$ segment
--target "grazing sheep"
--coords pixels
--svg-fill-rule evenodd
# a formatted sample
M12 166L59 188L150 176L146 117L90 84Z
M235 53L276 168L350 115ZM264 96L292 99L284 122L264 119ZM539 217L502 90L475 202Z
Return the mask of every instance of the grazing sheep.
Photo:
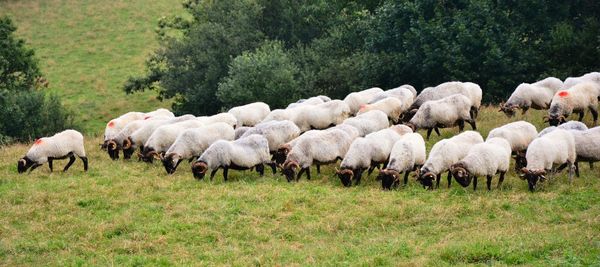
M359 184L364 171L368 169L369 176L375 168L379 168L379 164L385 164L389 159L391 150L395 142L399 140L401 136L407 133L412 133L411 129L403 125L397 125L386 129L371 133L364 137L359 137L353 141L349 149L343 158L340 166L340 170L336 170L336 173L345 187L351 186L353 180L355 185Z
M503 182L505 174L508 170L511 156L511 145L506 139L498 137L495 137L486 139L486 142L473 145L466 156L461 160L450 167L450 171L456 180L462 187L468 187L473 179L473 190L477 189L477 180L478 176L486 176L487 180L487 188L491 191L491 182L494 175L499 172L500 175L497 188L500 188Z
M358 115L354 117L344 120L342 124L350 125L354 127L359 130L360 136L364 136L370 133L378 131L382 129L388 128L390 124L387 115L383 111L377 110L373 110Z
M164 118L170 118L174 117L174 114L168 110L163 108L161 108L154 111L146 113L140 112L129 112L124 114L119 117L112 120L107 123L105 130L104 138L104 142L102 146L103 150L106 147L109 140L114 138L124 127L131 122L138 120L143 120L151 118L159 117Z
M270 109L268 105L262 102L256 102L245 105L232 108L227 112L231 114L236 118L237 122L236 127L247 126L253 126L257 124L263 120L269 113Z
M207 125L220 122L226 123L231 126L235 127L237 123L237 119L230 113L221 113L211 116L206 116L198 117L195 119L201 122L205 125Z
M351 93L346 96L343 101L347 104L350 109L350 114L353 115L357 113L362 105L369 103L378 93L382 93L384 91L380 88L375 87L361 91Z
M311 97L307 99L301 99L294 103L289 104L286 108L287 109L289 109L297 107L303 105L316 105L321 104L332 100L329 97L320 95L320 96Z
M176 139L166 152L164 157L160 158L168 174L174 173L182 160L187 159L191 160L198 157L212 144L218 140L225 140L229 141L234 140L234 130L228 123L219 122L196 128L187 129L178 135Z
M507 140L511 146L512 155L515 155L515 170L521 170L521 168L526 166L526 160L525 156L528 145L538 136L536 127L531 123L524 121L516 121L518 122L513 122L494 129L489 132L487 139L499 137Z
M382 100L380 100L372 104L365 105L361 106L361 107L357 115L359 115L372 110L379 110L384 112L387 116L389 120L395 124L399 122L401 115L408 107L408 105L404 105L402 101L397 98L393 97L389 97Z
M545 119L552 126L556 126L562 123L566 122L566 118L574 112L579 114L579 121L582 121L586 107L592 113L594 125L596 125L598 117L598 97L600 97L600 85L590 82L583 82L575 85L567 90L558 91L554 96L549 110L548 115Z
M570 132L574 138L577 157L575 164L575 172L577 177L580 177L579 170L579 162L588 162L591 169L593 162L600 161L600 127L596 127L586 130L570 130Z
M106 143L107 152L109 156L113 161L119 159L119 151L122 147L123 140L129 136L135 131L151 120L137 120L129 123L113 138L108 140ZM126 159L128 159L130 155L126 155Z
M282 121L273 121L261 123L250 129L243 134L241 138L254 134L258 134L264 136L268 141L269 149L271 156L273 154L272 161L269 165L271 166L273 174L276 174L276 169L275 154L280 147L286 143L296 138L300 135L300 130L293 122L286 120Z
M397 98L403 102L403 104L407 106L407 108L411 106L414 100L417 95L415 88L409 85L402 85L402 86L379 93L374 96L368 104L372 104L389 97Z
M388 190L399 185L400 175L404 171L404 178L403 182L405 186L408 180L409 172L418 170L424 163L426 158L426 151L425 142L422 136L417 133L407 133L400 138L394 145L391 151L389 162L385 169L381 170L378 179L380 179L384 190Z
M296 124L300 129L303 132L313 129L324 129L334 125L340 124L345 119L349 116L349 108L342 100L334 100L316 105L303 105L293 108L282 110L273 110L262 122L274 121L289 120Z
M416 97L414 102L409 110L404 117L404 121L409 121L418 109L425 103L429 101L437 100L456 94L461 94L467 97L471 102L470 114L473 119L477 118L479 108L480 108L482 97L482 91L479 85L469 82L458 82L446 82L432 88L426 88Z
M229 169L238 170L246 170L254 167L261 176L264 174L264 164L270 163L269 154L268 142L266 138L260 135L252 135L233 141L219 140L210 145L192 166L192 173L196 179L202 179L210 168L212 170L210 178L212 180L218 169L222 167L224 180L227 181Z
M186 121L164 125L163 125L155 129L144 144L142 151L139 155L140 160L145 162L152 163L154 158L160 158L162 154L164 154L175 141L179 135L187 129L203 127L205 124L198 120L188 120Z
M442 140L436 143L432 148L429 154L429 157L423 166L418 172L418 177L417 179L424 187L433 188L433 181L436 180L436 187L438 187L441 179L441 173L449 169L452 164L454 164L466 156L470 148L474 145L483 142L483 138L478 132L472 131L467 131L451 138ZM448 172L448 187L450 187L452 177L451 172Z
M526 83L520 84L511 95L507 102L501 105L500 111L505 113L509 117L514 117L516 109L521 108L524 115L530 107L531 108L538 110L548 109L554 95L562 86L562 81L553 77L549 77L545 79L532 84Z
M569 180L572 181L574 166L577 156L575 142L572 132L562 129L557 129L532 141L528 148L526 156L527 162L527 166L522 169L521 179L528 181L529 190L533 192L539 179L542 181L546 180L545 176L547 172L551 171L553 164L563 164L556 170L560 171L565 167L569 167Z
M564 83L561 89L566 90L576 85L577 84L584 82L594 82L600 85L600 72L591 72L578 77L570 77L566 78Z
M432 130L435 130L438 135L440 135L438 128L452 127L458 124L459 132L462 132L464 128L464 122L467 121L471 126L473 130L477 130L475 120L471 118L470 109L472 105L469 98L461 94L455 94L438 100L429 101L423 104L418 110L414 116L406 125L412 128L415 132L419 129L427 129L427 140L429 140Z
M334 163L339 159L343 158L352 143L353 137L345 131L339 128L328 130L318 131L314 132L308 136L299 139L289 152L282 168L282 172L286 177L289 182L293 180L299 180L302 174L306 172L307 179L311 179L310 170L310 166L314 163L320 165ZM297 175L296 174L296 169L300 169Z
M254 127L241 126L243 127L236 127L235 130L234 140L236 140L240 138L244 133Z
M29 169L30 172L40 166L47 162L51 171L53 171L53 160L58 159L64 159L68 157L69 161L62 171L67 171L76 159L75 156L77 156L84 162L84 171L88 171L88 160L85 153L83 135L77 131L73 130L66 130L49 137L44 137L36 140L25 156L18 161L17 168L19 173L23 173Z
M551 126L547 127L541 131L539 132L538 137L540 137L556 129L561 129L573 131L583 131L588 130L588 128L584 123L577 121L568 121L568 122L561 124L558 126Z

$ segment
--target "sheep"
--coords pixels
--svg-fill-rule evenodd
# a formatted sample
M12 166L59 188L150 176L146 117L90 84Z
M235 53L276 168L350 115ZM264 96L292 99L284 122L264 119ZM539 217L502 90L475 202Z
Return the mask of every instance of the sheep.
M237 122L236 127L247 126L253 126L257 124L263 120L269 113L271 111L268 105L262 102L256 102L245 105L232 108L227 112L231 114L236 118Z
M350 112L349 108L346 103L340 100L333 100L331 101L316 105L303 105L293 108L282 110L275 110L268 115L262 122L285 120L289 120L296 124L300 129L302 133L311 129L324 129L341 123L349 116Z
M383 111L377 110L373 110L360 114L355 117L349 118L345 120L341 123L353 126L359 130L360 136L364 136L370 133L378 131L389 127L389 123L387 115Z
M161 108L154 111L146 113L140 112L129 112L124 114L119 117L109 121L106 126L105 131L104 138L104 142L102 146L103 150L105 147L106 149L107 141L114 138L126 125L133 121L139 120L143 120L156 117L173 118L174 114L168 110L163 108Z
M311 178L310 171L310 167L313 163L320 164L327 164L334 163L339 159L343 158L352 142L353 138L347 131L338 128L329 130L317 131L306 137L300 138L288 153L287 158L281 167L283 173L289 182L295 179L297 182L305 171L308 180ZM300 169L297 175L296 174L296 169Z
M320 95L319 96L311 97L307 99L302 99L297 101L297 102L289 104L286 108L287 109L294 108L303 105L316 105L321 104L332 100L329 97Z
M368 169L368 176L380 164L387 162L390 156L391 149L395 142L399 140L401 136L407 133L413 133L409 127L402 125L397 125L389 128L378 131L356 139L352 142L341 163L340 168L336 173L345 187L351 186L353 180L355 185L359 184L364 171Z
M561 89L566 90L570 88L579 83L586 82L594 82L598 84L600 84L600 72L592 72L583 75L579 77L570 77L566 78L563 85Z
M593 166L593 162L600 161L600 127L596 127L586 130L570 130L569 132L573 135L575 143L577 158L575 162L575 173L578 178L580 176L579 171L579 162L588 162L591 169Z
M203 178L208 170L212 170L210 176L211 182L219 168L223 168L223 177L227 182L229 169L240 170L246 170L254 167L261 176L264 174L264 164L270 163L269 156L268 140L263 136L259 135L250 135L233 141L219 140L215 142L207 148L192 166L192 172L194 177L199 180Z
M235 127L237 123L237 119L230 113L221 113L211 116L207 116L197 117L196 120L201 121L203 124L208 125L214 123L222 122L232 126L233 127Z
M573 131L583 131L588 130L588 128L584 123L577 121L568 121L568 122L561 124L557 126L552 126L546 127L546 128L539 132L538 137L540 137L558 128Z
M552 168L553 164L563 164L556 170L559 171L565 167L569 167L569 181L572 182L574 166L577 157L575 142L572 132L562 129L557 129L549 133L532 141L528 148L526 156L527 162L527 166L522 169L521 179L527 180L529 189L532 193L535 189L537 182L546 180L545 176Z
M461 94L454 94L438 100L428 101L422 105L411 120L405 124L412 128L415 132L419 129L427 129L427 140L429 140L432 130L435 130L438 135L440 135L438 128L442 128L451 127L455 125L459 126L459 132L462 132L464 128L464 122L467 121L471 126L473 130L477 130L475 120L472 118L470 113L471 101L465 96Z
M438 100L454 94L462 94L469 98L471 102L470 112L473 119L477 118L479 108L480 108L482 97L482 90L479 85L469 82L449 82L443 83L435 87L426 88L418 95L407 113L405 112L404 121L409 121L418 109L425 103L429 101Z
M562 82L559 78L549 77L533 84L525 83L520 84L511 95L507 102L501 105L500 112L504 112L507 117L513 117L515 114L515 110L519 108L522 109L522 114L525 114L529 108L540 110L548 109L554 95L562 86Z
M450 167L450 171L456 180L462 187L468 187L473 179L473 190L477 189L477 180L478 176L486 176L487 180L487 188L490 192L492 177L499 172L499 180L496 188L500 188L504 180L505 174L508 170L510 164L511 152L511 145L506 139L498 137L493 137L487 139L484 143L474 144L464 158Z
M598 114L598 97L600 97L600 85L592 82L583 82L575 85L567 90L560 90L554 95L548 114L544 119L552 126L556 126L562 123L566 122L566 118L574 112L579 113L579 121L582 121L586 107L592 113L594 126L597 124Z
M449 169L451 165L464 158L472 146L476 144L483 143L483 137L478 132L472 131L466 131L448 139L444 139L436 143L432 148L429 154L429 157L421 168L417 173L417 181L421 183L424 187L431 189L433 188L433 180L436 179L436 186L438 189L441 178L441 173ZM452 177L451 172L448 172L448 187L450 187Z
M537 128L531 123L524 121L516 121L518 122L513 122L494 129L489 132L487 139L499 137L507 140L511 146L511 150L515 157L515 169L517 171L526 166L526 161L525 156L528 145L538 136Z
M254 127L241 126L243 127L236 127L234 131L234 140L236 140L240 138L244 133Z
M383 92L382 88L375 87L361 91L351 93L346 96L343 101L349 106L351 115L356 114L359 110L361 105L369 103L373 98L376 95Z
M361 106L361 107L357 115L359 115L372 110L379 110L385 112L389 120L396 124L400 120L401 114L409 107L403 104L407 102L403 102L397 98L393 97L389 97L371 104Z
M234 130L229 124L221 122L210 124L202 127L187 129L177 136L176 140L172 144L161 159L167 173L169 174L173 174L182 160L187 159L191 160L200 156L210 145L218 140L224 140L229 141L234 140Z
M403 104L408 106L407 108L411 106L414 100L417 95L415 88L410 85L402 85L402 86L379 93L374 96L367 104L372 104L389 97L393 97L397 98L403 102Z
M399 183L401 173L404 172L404 178L403 182L405 186L408 181L409 172L418 170L424 163L426 158L426 148L424 139L419 133L408 133L404 135L394 144L390 154L390 158L386 168L380 171L378 177L381 181L382 187L384 190L388 190L392 188L392 186L396 187Z
M189 120L181 122L163 125L155 129L144 144L142 151L139 155L140 160L145 162L152 163L154 158L160 158L169 148L175 141L179 135L187 129L203 127L205 124L198 120Z
M250 129L243 134L241 138L254 134L258 134L263 136L268 139L269 151L272 156L273 154L272 161L269 165L271 166L273 174L276 174L276 169L275 154L280 147L286 143L294 139L300 135L300 130L293 122L286 120L282 121L273 121L261 123Z
M18 173L22 173L28 170L30 172L47 162L52 173L53 169L53 160L58 159L64 159L68 157L69 161L62 171L66 172L76 159L75 156L77 156L83 161L84 167L84 171L88 171L88 160L85 152L83 135L79 132L74 130L66 130L49 137L44 137L36 140L32 146L23 158L19 159L17 166Z
M119 151L122 147L123 140L130 136L133 132L140 128L145 124L152 120L137 120L129 123L117 134L114 138L110 139L106 142L107 146L107 152L109 156L113 161L119 159ZM125 158L128 160L130 155L125 155Z
M125 158L128 159L130 158L136 148L139 147L142 151L144 145L153 132L159 127L164 125L176 123L195 119L195 116L191 115L185 115L166 120L162 119L150 120L141 127L136 130L123 140L121 147Z

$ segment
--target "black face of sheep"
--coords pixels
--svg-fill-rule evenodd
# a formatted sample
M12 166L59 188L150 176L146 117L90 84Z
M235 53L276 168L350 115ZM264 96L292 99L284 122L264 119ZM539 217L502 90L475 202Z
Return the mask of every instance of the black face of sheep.
M515 116L517 107L516 106L504 104L505 105L501 105L500 108L499 112L503 112L506 116L510 118Z
M158 153L152 148L150 147L148 147L144 149L142 153L138 154L139 157L141 161L148 163L153 163L153 161L154 159L159 157Z
M462 164L458 163L458 164L453 165L450 170L452 174L452 175L455 179L461 186L466 187L470 185L472 178L472 177Z
M354 175L354 173L352 170L348 169L344 169L340 170L336 169L336 173L340 179L342 183L345 187L350 187L352 184L352 179Z
M531 171L526 168L522 168L522 174L520 175L520 179L527 180L530 192L534 192L538 181L545 181L546 179L545 175L547 171L543 170L531 170Z
M275 152L273 154L272 160L277 164L283 164L285 161L289 152L289 147L285 146L284 146L280 148Z
M122 147L124 159L130 159L134 152L133 143L129 137L123 141L123 143Z
M117 143L113 140L108 140L106 143L106 148L109 156L112 160L116 160L119 159L119 151Z
M417 179L417 181L421 183L421 185L425 188L432 189L433 187L433 183L436 178L436 177L433 173L429 172L423 172L423 174L418 176Z
M18 162L17 167L18 173L23 173L29 169L30 167L34 165L34 162L27 157L22 157Z
M283 165L282 172L286 178L288 182L290 182L294 180L296 175L296 169L299 169L299 164L293 161L289 161L291 162L287 162Z
M177 167L181 161L181 159L176 160L176 161L173 159L174 155L173 153L169 153L168 155L164 156L161 160L163 165L165 169L168 174L173 174L176 170Z
M192 166L192 172L195 179L199 180L203 179L205 175L208 168L206 163L201 161L197 161L199 162L195 162Z
M395 171L391 170L383 169L385 170L381 170L377 178L381 180L382 188L382 189L386 190L390 190L394 184L397 184L399 180L399 173Z
M566 122L566 117L563 115L549 115L551 116L546 116L544 117L544 121L549 123L550 126L557 126L561 124Z
M515 158L515 170L518 171L527 166L526 153L524 152L518 151L520 152L517 152L514 158Z

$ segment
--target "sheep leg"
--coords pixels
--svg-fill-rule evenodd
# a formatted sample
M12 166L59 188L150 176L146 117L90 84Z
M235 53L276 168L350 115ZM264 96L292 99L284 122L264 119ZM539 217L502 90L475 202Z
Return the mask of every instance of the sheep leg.
M267 164L270 166L270 167L272 171L272 174L275 175L276 173L276 163L272 162Z
M223 173L224 181L227 181L228 177L228 167L223 167Z
M568 166L568 163L565 163L561 165L555 170L555 173L561 172L562 170Z
M468 122L472 128L473 130L477 130L476 123L477 122L473 119L471 120L468 121Z
M191 163L194 159L196 157L193 157L188 159L188 163Z
M440 136L441 136L439 129L440 128L434 127L434 129L437 135Z
M48 157L48 163L50 171L51 172L53 172L53 159L52 157Z
M35 169L42 165L42 164L35 163L34 165L31 165L33 166L29 169L29 173Z
M371 164L371 165L368 170L368 176L370 176L371 175L375 168L379 169L379 164Z
M449 171L448 170L447 178L448 184L448 188L450 188L451 184L452 177L452 173Z
M299 181L300 180L301 176L306 170L306 168L301 168L298 173L296 177L296 181Z
M593 162L590 161L589 164L590 169L593 169Z
M473 190L476 191L477 185L477 176L474 176L473 181Z
M441 177L441 173L439 174L437 174L436 179L436 188L439 188Z
M486 180L487 184L488 191L491 191L491 187L492 177L493 176L489 175L487 177L486 175L487 181Z
M429 140L430 138L431 133L433 129L431 128L427 130L427 134L426 139Z
M575 173L578 178L580 177L579 168L579 163L577 160L574 164L575 168Z
M459 132L462 132L464 129L464 120L459 120L458 122Z
M575 168L573 164L574 163L568 163L569 167L568 174L569 179L569 183L572 184L573 180L573 173Z
M364 169L360 168L362 169L358 169L355 174L355 181L354 185L359 185L360 183L360 179L361 181L362 174L364 171Z
M410 171L405 171L403 183L404 183L404 186L406 186L408 181L408 178Z
M70 155L72 156L69 156L69 161L65 167L64 166L63 172L66 172L75 161L76 159L74 155Z
M593 125L596 126L597 124L598 115L598 111L596 107L595 106L591 106L589 109L591 114L592 114L593 118Z
M316 166L317 174L321 174L320 165L321 164L316 164Z
M307 180L311 180L310 167L308 167L307 166L306 171Z
M217 172L219 168L215 168L217 169L212 170L210 176L210 180L212 181Z
M497 186L498 190L500 188L504 180L505 176L505 173L507 172L500 172L500 175L499 180Z
M584 116L584 112L582 111L580 111L579 114L579 119L577 120L582 121Z
M260 164L256 165L256 170L259 174L260 176L264 176L264 166L263 164Z
M88 161L87 157L81 157L79 158L83 161L84 167L84 171L86 171L87 173L88 167Z

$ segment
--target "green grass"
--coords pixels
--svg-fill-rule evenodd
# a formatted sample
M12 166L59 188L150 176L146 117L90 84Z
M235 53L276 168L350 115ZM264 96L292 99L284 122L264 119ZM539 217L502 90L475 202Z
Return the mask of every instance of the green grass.
M143 74L145 70L144 62L147 57L158 45L154 31L158 18L182 11L180 0L126 0L106 1L46 0L42 1L24 0L0 1L0 16L9 15L18 27L17 36L26 40L28 46L34 49L40 62L40 66L50 83L49 91L60 95L65 105L74 111L76 123L88 133L97 133L104 128L106 121L128 111L148 111L157 107L170 107L170 102L160 102L156 99L154 91L127 96L121 89L128 76Z
M510 172L502 189L484 190L484 182L476 193L470 188L461 188L456 183L448 190L444 178L440 190L427 191L411 180L408 187L389 192L382 191L372 175L357 187L343 189L331 166L309 181L303 179L297 183L287 183L283 177L269 174L262 178L251 172L230 172L231 181L223 182L220 173L214 181L197 181L192 178L188 163L183 163L174 175L167 176L159 163L151 165L135 161L112 161L98 148L99 138L86 141L91 169L84 174L80 160L66 173L50 173L46 165L27 175L16 174L16 160L26 152L29 144L0 148L0 262L4 265L204 265L210 264L245 265L493 265L579 266L600 264L600 182L597 168L592 170L582 163L582 177L569 184L565 173L554 176L535 193L528 193L526 184ZM480 113L480 127L484 136L493 127L510 121L492 108L487 108ZM542 112L535 112L528 116L541 129ZM456 134L455 128L442 131L443 138ZM441 138L435 136L428 143L429 147ZM55 162L57 170L67 162Z

